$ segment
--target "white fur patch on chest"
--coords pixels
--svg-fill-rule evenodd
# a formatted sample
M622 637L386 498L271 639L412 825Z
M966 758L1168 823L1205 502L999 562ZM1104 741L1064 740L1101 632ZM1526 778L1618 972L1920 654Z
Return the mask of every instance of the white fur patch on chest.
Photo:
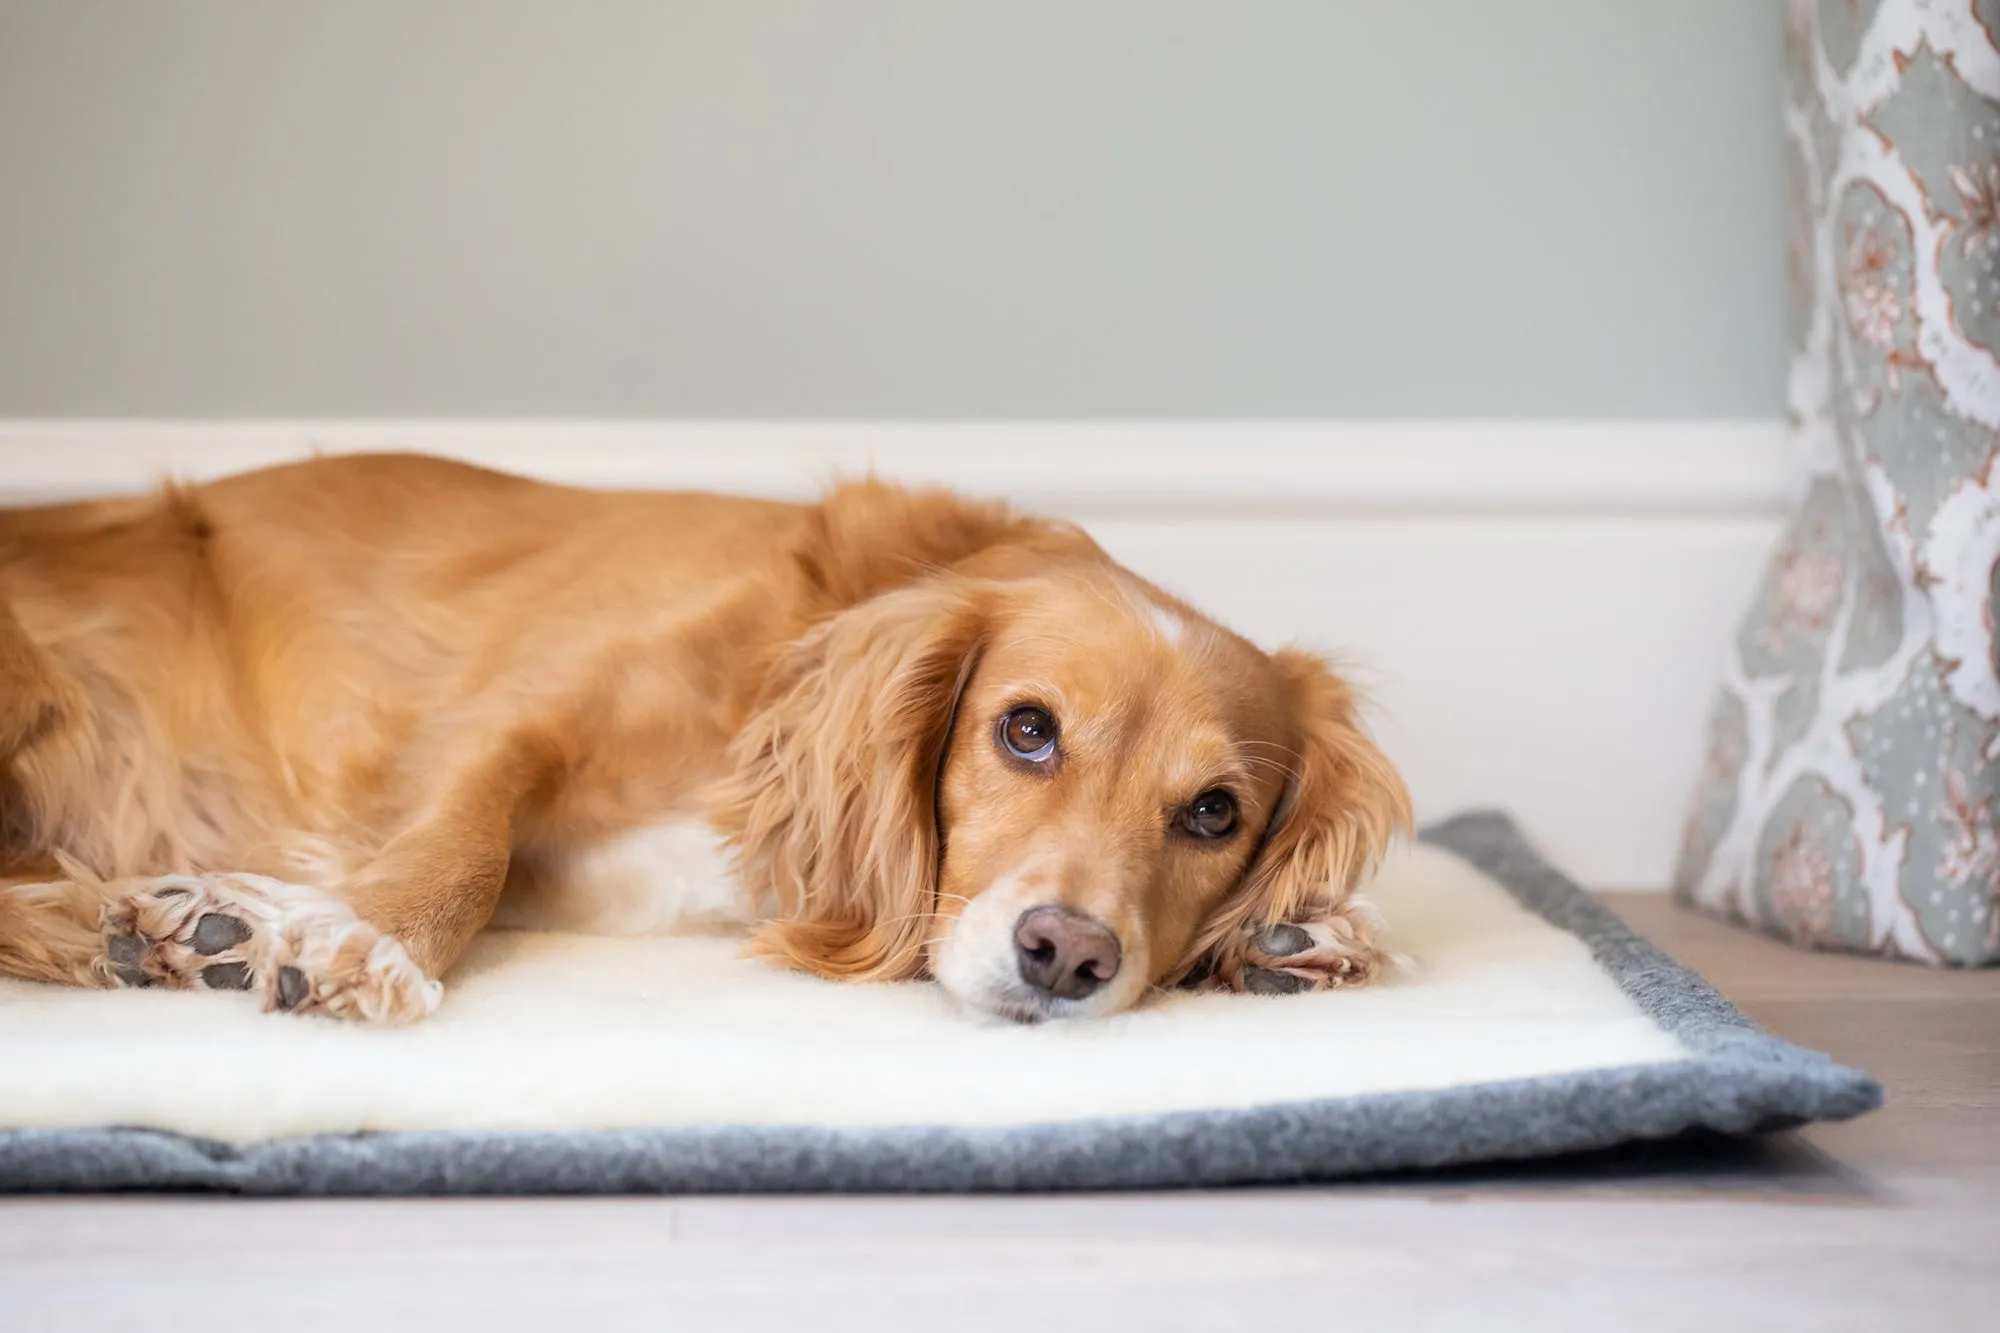
M742 927L754 919L716 833L705 820L682 819L640 827L603 842L535 857L531 882L509 889L493 919L502 928L554 930L596 935L639 936Z

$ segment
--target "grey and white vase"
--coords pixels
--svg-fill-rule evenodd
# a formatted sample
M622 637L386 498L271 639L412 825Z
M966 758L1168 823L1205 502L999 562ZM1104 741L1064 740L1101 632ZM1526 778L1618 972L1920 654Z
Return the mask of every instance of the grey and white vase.
M1682 899L1811 947L1884 954L1948 966L2000 960L2000 345L2000 0L1801 0L1789 6L1787 24L1791 333L1788 415L1802 475L1791 523L1730 651L1675 879Z

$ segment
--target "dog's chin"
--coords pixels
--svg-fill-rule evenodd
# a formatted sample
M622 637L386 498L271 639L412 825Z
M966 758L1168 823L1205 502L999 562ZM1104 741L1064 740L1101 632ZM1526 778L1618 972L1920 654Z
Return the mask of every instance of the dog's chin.
M1049 1021L1053 1016L1042 1007L1032 1002L1009 999L1004 999L988 1003L982 1011L985 1015L1014 1024L1030 1026Z
M993 986L971 994L947 984L945 988L961 1008L976 1018L999 1023L1027 1026L1085 1018L1104 1012L1102 1005L1041 995L1020 984Z
M1071 1005L1046 1003L1032 999L1007 997L980 1001L971 1001L961 998L960 1003L976 1017L996 1023L1023 1026L1033 1026L1070 1020L1084 1016Z

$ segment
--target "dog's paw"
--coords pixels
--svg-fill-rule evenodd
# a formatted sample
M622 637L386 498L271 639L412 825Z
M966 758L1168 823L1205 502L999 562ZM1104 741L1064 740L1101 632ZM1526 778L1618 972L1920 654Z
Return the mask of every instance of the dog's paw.
M248 971L241 947L253 937L255 927L235 902L223 900L210 877L175 875L132 881L130 889L108 895L101 910L102 953L98 969L122 987L248 989Z
M1394 966L1408 966L1407 960L1386 951L1376 941L1381 922L1371 905L1359 897L1350 899L1336 912L1314 921L1276 923L1250 929L1238 946L1219 960L1215 979L1225 988L1261 995L1283 995L1340 987L1356 987L1373 982Z
M319 1014L386 1025L404 1025L422 1020L436 1009L443 995L442 983L427 978L396 939L351 916L344 923L302 922L279 924L258 977L260 999L265 1009Z
M344 903L318 890L253 875L164 876L132 882L130 890L109 895L102 910L103 953L97 965L100 974L122 986L252 991L266 1010L311 1013L386 1024L414 1023L436 1009L443 986L426 978L395 939L360 921Z

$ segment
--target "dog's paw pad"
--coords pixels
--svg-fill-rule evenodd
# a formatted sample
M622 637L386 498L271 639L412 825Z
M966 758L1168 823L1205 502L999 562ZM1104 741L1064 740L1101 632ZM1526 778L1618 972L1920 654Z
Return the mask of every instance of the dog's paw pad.
M148 944L143 937L134 933L124 933L111 936L105 941L106 957L119 971L138 969L147 952Z
M1257 995L1288 995L1301 993L1314 988L1314 982L1294 973L1247 965L1241 972L1241 985L1245 992Z
M142 989L161 984L161 979L148 967L149 961L157 967L157 959L153 957L152 943L145 936L132 932L107 933L104 943L105 962L112 977L124 988Z
M277 1008L288 1011L297 1008L309 995L311 988L303 971L297 967L288 965L278 969L275 988L275 1002Z
M1259 950L1275 958L1304 953L1315 947L1316 942L1310 932L1296 924L1280 923L1266 927L1255 936L1254 943Z
M202 914L196 923L187 945L200 956L213 956L240 944L249 939L253 933L250 925L239 918L216 912Z
M247 965L240 962L227 962L207 965L200 971L200 979L207 989L241 991L248 990L251 985L251 974Z

